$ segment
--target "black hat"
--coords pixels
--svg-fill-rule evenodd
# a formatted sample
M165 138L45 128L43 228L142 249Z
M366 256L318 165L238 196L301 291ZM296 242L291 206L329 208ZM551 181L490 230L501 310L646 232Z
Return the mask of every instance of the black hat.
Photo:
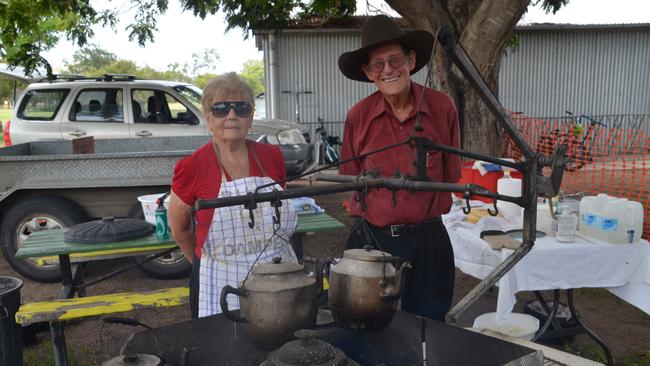
M370 82L361 68L363 63L366 62L368 52L374 47L390 43L398 43L409 49L413 49L416 53L416 61L415 68L410 72L413 74L422 68L430 59L433 46L434 37L431 33L421 30L417 30L406 33L392 20L388 17L384 15L377 15L368 19L364 25L361 32L361 48L350 52L344 53L339 57L338 64L340 70L347 77L353 80L366 82Z

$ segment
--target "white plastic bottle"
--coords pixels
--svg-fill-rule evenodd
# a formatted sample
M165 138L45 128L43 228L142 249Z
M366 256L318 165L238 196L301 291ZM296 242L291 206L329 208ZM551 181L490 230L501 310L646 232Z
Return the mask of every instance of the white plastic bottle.
M522 183L521 179L511 177L509 169L504 171L504 176L497 181L497 192L500 194L515 197L521 197ZM515 203L499 200L497 203L497 209L501 212L505 219L513 223L520 223L522 208Z

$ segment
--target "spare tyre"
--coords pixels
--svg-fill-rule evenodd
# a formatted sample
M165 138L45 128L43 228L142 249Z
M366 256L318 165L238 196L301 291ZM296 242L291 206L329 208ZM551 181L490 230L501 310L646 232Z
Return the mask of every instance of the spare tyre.
M8 208L3 215L2 222L0 226L2 253L7 261L17 272L30 279L41 282L56 282L60 280L60 272L59 265L41 265L34 259L16 259L15 254L24 241L33 233L39 231L63 228L81 223L87 220L87 216L79 206L67 199L57 196L39 195L24 198L16 204Z

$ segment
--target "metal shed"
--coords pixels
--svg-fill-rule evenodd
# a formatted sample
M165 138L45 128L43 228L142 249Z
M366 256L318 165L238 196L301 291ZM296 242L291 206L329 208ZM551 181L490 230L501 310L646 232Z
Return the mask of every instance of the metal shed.
M500 99L506 108L536 117L563 116L566 110L591 115L650 114L650 24L598 25L541 24L516 27L519 38L517 49L510 49L504 57L500 77ZM310 124L320 121L335 122L344 121L347 109L357 101L375 91L374 85L347 80L338 70L337 61L340 54L358 47L360 43L360 29L363 18L357 18L335 26L274 30L258 30L254 32L258 46L264 53L266 81L266 105L268 116ZM414 80L423 84L426 74L424 68L414 76Z

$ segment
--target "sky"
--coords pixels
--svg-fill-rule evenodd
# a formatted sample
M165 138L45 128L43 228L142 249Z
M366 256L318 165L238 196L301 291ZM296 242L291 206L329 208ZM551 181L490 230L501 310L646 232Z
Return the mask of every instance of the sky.
M158 18L158 32L154 34L154 43L150 43L144 48L139 46L134 42L129 42L127 33L123 30L129 23L121 22L117 27L117 33L100 27L94 28L95 36L90 42L116 54L118 58L135 61L138 66L148 66L160 70L165 70L169 64L176 63L182 64L190 62L193 53L199 53L205 49L216 49L221 59L210 72L218 74L231 71L240 72L245 61L263 58L262 52L257 50L252 33L246 40L242 29L233 29L225 34L225 21L222 14L207 17L204 21L188 12L182 12L177 0L171 0L166 14ZM625 23L650 23L650 0L570 0L569 4L561 9L555 14L546 14L538 7L531 7L519 24L547 23L600 24ZM55 48L44 54L55 70L63 68L65 60L71 61L73 53L79 48L63 40ZM381 0L369 0L383 11L390 11ZM359 0L359 14L366 13L365 0ZM121 4L122 0L113 0L109 5L113 7L127 7ZM126 11L123 18L128 19L130 13Z

